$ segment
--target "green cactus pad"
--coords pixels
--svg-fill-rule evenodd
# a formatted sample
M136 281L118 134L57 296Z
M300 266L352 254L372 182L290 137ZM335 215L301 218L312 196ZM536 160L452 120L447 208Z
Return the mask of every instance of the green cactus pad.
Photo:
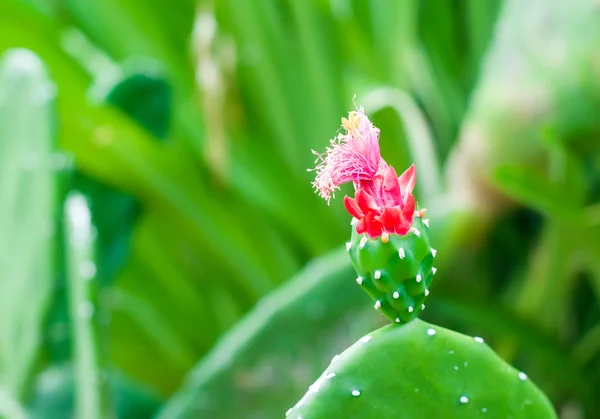
M395 323L405 323L417 317L424 307L424 301L429 292L429 287L436 271L433 265L436 252L430 245L427 232L428 228L428 221L415 216L410 232L405 235L390 234L386 243L381 238L370 239L365 235L359 235L353 226L351 242L347 243L347 248L354 266L359 276L356 280L360 285L375 301L375 307Z
M556 414L547 398L526 375L507 364L486 345L482 339L469 337L422 321L418 319L407 324L386 326L362 338L343 353L333 359L329 367L309 389L305 396L285 414L288 419L375 418L460 418L537 419L556 418Z

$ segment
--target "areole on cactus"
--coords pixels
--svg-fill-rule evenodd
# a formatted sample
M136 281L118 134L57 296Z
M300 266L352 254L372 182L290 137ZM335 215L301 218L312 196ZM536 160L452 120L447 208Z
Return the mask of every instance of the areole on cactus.
M413 165L398 177L394 169L381 158L378 145L379 131L360 109L341 120L345 132L334 139L324 155L318 154L315 187L320 196L328 201L340 184L353 182L356 196L344 198L344 205L352 217L352 236L346 247L358 276L356 281L375 301L374 307L394 322L363 337L341 354L334 357L330 365L297 403L285 415L294 419L366 418L523 418L557 418L551 404L545 396L526 375L507 364L479 337L473 338L415 319L425 307L423 303L436 270L433 264L437 251L431 247L428 237L429 221L425 218L425 210L415 210L416 204L412 193L416 180L416 170Z

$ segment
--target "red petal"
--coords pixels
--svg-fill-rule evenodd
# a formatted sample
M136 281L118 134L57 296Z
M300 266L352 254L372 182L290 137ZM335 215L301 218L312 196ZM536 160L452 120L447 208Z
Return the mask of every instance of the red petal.
M395 233L400 235L404 235L409 231L411 223L403 216L400 216L397 223L394 228Z
M416 169L413 163L398 179L400 185L403 201L406 203L407 195L412 193L416 182Z
M356 199L345 196L344 199L344 205L347 211L354 217L358 219L361 219L364 215L364 214L361 210L356 201Z
M365 219L363 218L361 218L357 224L356 226L356 230L358 234L362 234L364 233L366 228L365 225Z
M367 214L370 210L374 210L379 212L379 208L376 202L372 196L364 189L359 189L356 193L356 202L357 204L364 214Z
M381 223L375 219L376 214L374 212L370 212L365 218L365 223L366 231L367 235L371 238L376 238L380 236L383 232L383 227Z
M393 167L389 166L383 173L382 197L385 206L391 207L400 205L402 201L401 191L398 177Z
M406 202L403 207L402 210L403 217L406 219L409 224L412 224L413 214L414 216L415 204L415 200L413 195L409 194L406 199Z
M383 230L391 233L395 233L395 227L399 220L401 216L400 207L387 207L383 209L381 216L375 217L375 221L376 220L380 221L383 227Z

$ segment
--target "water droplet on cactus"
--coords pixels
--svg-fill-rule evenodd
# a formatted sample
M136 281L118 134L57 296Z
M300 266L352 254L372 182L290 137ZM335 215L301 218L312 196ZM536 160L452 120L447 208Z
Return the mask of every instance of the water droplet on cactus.
M396 323L400 323L400 319L398 318L396 318L395 321Z
M411 313L414 311L413 307L411 306L408 307L408 312Z
M351 248L351 242L346 242L346 249L348 252Z
M469 402L469 400L467 396L461 396L460 398L460 402L463 404L465 404Z
M523 372L519 372L519 374L518 375L520 380L526 380L528 378L526 374Z
M485 341L480 337L474 337L474 340L479 343L483 343Z
M398 250L398 252L400 259L404 259L405 257L405 251L401 246Z
M374 305L374 307L376 310L380 310L379 309L381 306L381 304L379 300L377 300Z
M374 272L374 278L376 279L380 279L381 277L381 272L378 270Z
M356 397L360 395L361 394L359 390L353 390L352 393L352 395Z
M399 297L399 293L398 292L394 292L393 294L393 298L396 299L400 298Z
M422 277L419 273L416 277L416 282L420 283L422 279Z
M436 333L435 329L431 328L430 327L427 331L427 334L430 336L432 336L436 334Z
M356 282L360 285L362 284L363 280L361 276L358 276L356 280Z

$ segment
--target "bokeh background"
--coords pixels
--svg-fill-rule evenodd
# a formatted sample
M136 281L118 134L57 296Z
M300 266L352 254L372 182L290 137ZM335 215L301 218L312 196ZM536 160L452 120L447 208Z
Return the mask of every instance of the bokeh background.
M381 131L381 152L400 172L414 162L417 166L417 199L428 211L438 271L423 317L428 321L483 338L505 359L526 373L548 394L562 418L600 418L600 3L596 0L247 0L0 0L0 418L282 418L337 353L385 321L358 287L343 245L350 235L350 216L344 212L340 196L329 206L311 191L312 149L323 151L349 110L361 105Z

